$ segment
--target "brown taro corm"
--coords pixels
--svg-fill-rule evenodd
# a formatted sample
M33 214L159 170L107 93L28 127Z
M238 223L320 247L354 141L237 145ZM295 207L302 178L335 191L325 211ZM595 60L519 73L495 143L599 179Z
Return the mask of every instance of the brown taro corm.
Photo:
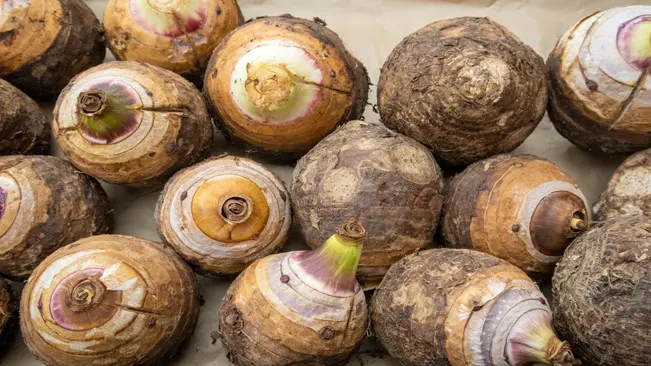
M18 321L18 307L15 295L13 291L7 282L0 277L0 356L9 348L8 344L11 340L11 337L17 329Z
M268 256L253 263L232 283L223 300L219 313L219 332L230 361L238 366L287 366L336 366L345 365L365 337L368 329L367 306L364 293L355 276L366 232L360 221L351 220L340 228L318 249L285 253Z
M427 148L412 139L392 131L380 124L360 121L351 121L323 140L299 161L293 173L292 200L296 220L307 243L315 249L327 239L328 235L350 219L361 219L368 231L357 277L367 289L377 285L391 265L401 258L432 244L443 202L444 181L438 165Z
M382 68L378 88L378 105L382 122L388 127L415 139L427 146L442 166L463 167L481 159L514 150L529 136L543 118L547 101L547 94L543 59L503 26L487 18L462 17L434 22L405 38L392 52Z
M444 248L427 250L406 257L392 266L373 296L371 318L376 336L389 352L401 365L410 366L435 365L466 366L531 365L575 366L574 358L567 342L561 342L554 332L552 324L552 314L546 299L535 283L520 269L496 257L474 250Z
M174 248L198 273L227 276L236 275L257 259L276 253L287 241L292 218L289 194L282 181L272 172L254 161L239 157L225 156L210 159L183 170L174 175L166 185L159 199L155 216L158 231L162 239Z
M47 365L86 366L90 360L101 360L104 366L127 366L131 365L154 366L165 365L176 356L180 346L192 333L197 322L200 304L199 288L193 272L169 246L133 237L113 235L101 235L80 240L53 253L34 271L23 291L20 307L21 316L20 321L23 338L29 350Z
M559 264L552 280L553 304L556 330L572 344L573 349L586 365L603 366L617 365L626 366L636 366L649 364L648 352L651 347L651 335L647 330L651 325L651 299L649 295L651 279L651 221L645 214L631 217L615 218L579 237L568 249Z
M338 35L320 23L286 15L277 17L264 17L248 22L228 35L215 50L205 75L204 93L219 128L232 140L269 156L283 159L295 159L301 156L341 124L356 119L362 118L368 97L369 81L365 68L353 55Z
M568 245L579 235L588 229L590 221L589 204L584 194L573 179L560 168L548 160L525 154L503 154L474 163L453 179L448 190L442 222L442 232L447 246L458 248L475 249L483 251L508 261L522 269L536 279L549 278Z
M558 132L581 149L594 153L607 154L630 153L651 147L651 42L651 6L627 6L601 11L583 19L565 33L549 56L547 66L550 93L549 116Z
M210 152L214 129L201 94L194 85L173 72L154 66L133 61L117 61L102 64L76 76L59 96L54 112L53 136L72 163L85 173L110 183L141 187L163 184L176 172L205 158Z
M109 232L112 226L112 215L107 195L95 179L85 175L61 158L45 156L0 156L0 244L3 249L0 255L0 276L24 282L38 264L58 248L85 237Z
M0 155L46 155L49 151L50 127L49 122L40 108L38 104L21 91L5 81L0 79Z
M228 33L244 23L244 19L236 0L215 0L197 1L175 0L109 0L104 11L104 26L106 30L107 42L109 48L117 60L127 60L144 62L170 70L182 76L201 87L206 67L214 49Z
M33 98L53 100L72 78L79 73L102 62L105 56L106 48L103 28L91 9L81 0L33 0L29 1L9 1L4 3L0 20L0 32L3 36L0 42L0 76Z

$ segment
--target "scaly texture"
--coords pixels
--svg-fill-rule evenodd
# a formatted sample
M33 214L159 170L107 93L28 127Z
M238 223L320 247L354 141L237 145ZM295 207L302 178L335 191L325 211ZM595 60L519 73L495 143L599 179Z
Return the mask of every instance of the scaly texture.
M256 260L275 253L286 243L292 220L291 206L288 192L281 180L272 172L256 162L243 158L226 156L211 159L178 172L166 185L159 199L155 214L158 231L164 241L174 247L177 252L200 273L219 275L236 275Z
M611 220L581 236L569 247L558 266L552 281L553 301L556 328L572 345L577 355L586 365L601 366L641 366L649 364L649 350L651 346L651 334L647 331L651 326L651 238L651 224L647 216Z
M644 150L633 155L626 159L614 172L609 182L607 187L593 207L595 220L601 222L620 217L627 216L631 216L643 214L651 216L651 150Z
M229 353L229 360L238 366L336 366L345 364L364 338L368 327L367 307L364 294L355 277L364 230L356 223L345 225L353 230L354 239L346 235L336 234L329 238L321 249L279 254L266 257L253 263L232 283L222 303L219 314L219 326L222 342Z
M516 267L502 260L481 252L459 249L432 249L408 256L393 265L374 294L371 306L371 317L376 335L389 352L402 366L477 366L572 365L573 357L566 343L559 340L554 333L551 322L551 312L543 294L539 290L535 283Z
M193 331L198 318L200 299L198 285L191 270L172 249L159 243L126 236L101 235L81 240L58 250L50 256L36 269L24 288L21 303L21 328L25 342L29 349L48 366L78 366L99 365L118 366L139 365L156 366L166 364Z
M552 275L555 265L573 239L588 228L590 218L587 200L575 181L557 166L549 161L531 155L519 154L504 154L474 163L451 181L445 204L442 227L446 245L458 248L477 249L506 260L519 267L536 278L546 278Z
M321 245L329 236L350 219L359 219L364 223L367 233L358 275L359 280L368 288L377 285L391 265L401 258L423 248L432 243L443 201L443 179L439 168L432 156L426 148L413 140L389 130L380 124L352 120L324 139L299 161L293 173L292 198L296 219L307 242L313 248Z
M536 127L544 115L547 98L543 59L504 27L486 18L472 18L466 17L435 22L405 38L393 51L383 66L378 86L378 104L382 122L390 128L413 138L426 145L442 165L463 166L493 155L511 151L521 144Z
M46 155L49 151L50 125L42 111L36 103L21 91L5 81L0 79L0 155Z
M162 184L178 170L198 162L209 154L213 136L213 127L203 99L198 91L192 84L173 72L143 63L126 61L102 64L75 77L59 97L54 112L53 135L71 162L87 174L111 183L138 186Z
M39 263L58 248L85 237L109 232L112 226L111 211L107 196L96 180L83 174L66 161L57 157L35 156L9 156L0 158L0 275L20 281L25 280Z
M0 278L0 357L4 351L10 348L9 343L14 332L17 328L18 322L18 306L13 291L7 282Z
M72 78L79 73L102 62L106 51L103 28L91 9L81 0L38 0L10 1L3 1L3 6L0 12L0 76L32 97L39 99L54 99Z
M583 19L565 33L549 56L547 66L550 93L549 116L558 132L578 147L586 151L609 154L635 152L651 146L651 18L651 6L628 6L599 12Z
M151 0L109 0L104 13L104 24L110 50L118 60L128 60L144 62L176 72L201 87L207 64L214 49L226 35L245 22L236 0L175 0L171 1Z
M272 155L294 159L301 156L342 123L362 117L367 102L369 81L365 68L350 52L338 35L318 23L285 15L278 17L267 17L255 19L228 35L216 49L207 68L204 85L204 93L214 115L217 124L230 139L245 144L253 150L261 150Z

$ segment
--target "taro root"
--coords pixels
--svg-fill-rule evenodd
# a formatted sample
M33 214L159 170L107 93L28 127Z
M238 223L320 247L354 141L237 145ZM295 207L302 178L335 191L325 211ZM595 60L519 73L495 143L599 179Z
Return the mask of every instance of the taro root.
M286 243L292 219L289 195L282 181L273 173L254 161L237 157L226 156L211 159L179 172L168 182L159 199L156 211L156 221L159 235L200 273L218 275L236 275L255 260L275 253Z
M85 237L109 232L112 225L109 202L106 194L96 180L83 174L66 161L60 158L43 156L9 156L0 158L0 275L19 281L26 280L39 263L58 248Z
M243 17L236 0L109 0L104 12L104 24L110 50L118 60L129 60L145 62L173 71L201 85L208 61L214 49L227 34L243 23Z
M266 257L253 263L234 281L226 294L219 311L219 330L222 342L229 353L229 360L238 366L285 366L344 365L366 334L368 326L367 306L364 294L355 277L365 231L359 222L351 221L345 225L319 249L278 254Z
M198 285L192 271L172 249L159 243L132 237L112 235L103 235L84 239L60 249L47 258L34 272L24 288L20 306L21 317L20 322L23 337L28 348L47 365L76 366L101 365L116 366L139 365L166 365L168 360L174 356L182 342L190 336L197 322L200 303Z
M611 220L581 236L569 247L559 264L552 280L553 302L556 330L572 344L573 349L586 366L609 366L613 365L630 366L648 365L651 346L651 334L648 330L651 326L651 258L651 222L648 217L640 215Z
M1 2L0 13L0 78L4 79L34 98L54 99L58 94L75 75L102 62L105 56L105 42L103 28L91 9L81 0L38 0L16 1L9 0Z
M559 340L552 327L552 313L544 296L533 281L518 268L502 260L484 253L461 249L432 249L408 256L392 266L373 296L371 317L376 336L400 365L411 366L433 365L470 366L514 366L537 365L570 366L575 362L568 344Z
M8 343L17 325L18 313L18 308L14 296L14 294L7 282L0 278L0 356L3 352L3 351L9 348Z
M547 67L550 94L549 115L559 133L583 150L605 154L630 153L651 147L651 56L651 6L631 6L612 9L596 13L580 21L563 36L549 56Z
M567 246L580 234L588 228L590 219L588 202L574 180L552 162L530 155L520 154L494 156L473 164L452 180L446 200L442 223L446 245L451 247L473 249L483 251L508 261L524 270L535 278L546 278L552 275L554 268Z
M390 128L415 139L429 147L440 164L450 166L465 166L478 160L497 154L511 151L521 144L536 127L544 116L547 96L543 59L503 26L488 19L464 17L435 22L406 37L392 52L382 69L378 86L378 104L382 122Z
M601 222L618 217L645 214L651 216L651 150L644 150L631 156L622 163L614 172L609 182L607 187L593 207L594 217L595 221Z
M321 142L298 162L293 174L292 199L296 219L307 242L313 248L317 247L348 220L356 218L362 220L368 232L358 272L358 278L366 288L373 288L382 278L391 265L406 255L423 248L432 243L443 202L443 179L439 167L428 150L416 141L389 130L380 124L357 121L353 121L346 124Z
M202 96L192 84L173 72L142 63L126 61L106 63L91 69L75 77L59 97L54 112L53 135L71 162L87 174L111 183L138 186L161 184L178 170L199 161L209 153L213 135L213 127Z
M50 126L45 116L37 104L25 94L7 82L0 79L0 155L28 155L37 154L44 155L48 153L49 149Z
M254 150L261 150L280 158L293 158L301 156L342 123L362 117L367 102L369 82L365 68L351 53L339 36L324 26L312 21L290 17L286 16L261 18L250 22L234 31L216 48L206 72L204 90L218 125L230 139L243 144Z

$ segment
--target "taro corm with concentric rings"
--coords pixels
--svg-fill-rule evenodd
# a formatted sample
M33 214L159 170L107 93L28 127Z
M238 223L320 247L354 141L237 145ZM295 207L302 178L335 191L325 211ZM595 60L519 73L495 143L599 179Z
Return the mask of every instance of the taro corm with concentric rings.
M33 98L40 99L54 99L75 75L102 62L105 56L105 39L102 26L90 8L81 0L24 0L20 1L3 1L0 10L0 71L0 78L5 79Z
M226 35L245 21L236 0L109 0L104 11L104 26L106 30L108 46L116 59L146 62L178 73L199 86L203 83L203 78L207 64L214 49Z
M256 162L240 157L225 156L211 159L180 171L170 179L160 196L156 211L157 230L165 242L169 244L200 273L218 275L236 275L257 259L276 253L287 241L292 218L289 194L283 183L275 174Z
M356 279L356 272L366 231L358 221L351 221L328 239L320 249L285 253L268 256L253 263L233 282L223 300L219 314L219 330L222 342L229 353L229 360L238 366L253 366L257 365L278 366L288 365L303 366L323 365L327 366L344 365L366 335L368 324L367 307L364 294Z
M372 297L371 317L376 335L392 356L405 366L441 365L460 366L527 366L531 365L572 366L576 364L568 343L559 340L552 325L552 313L545 297L534 282L520 269L502 260L482 252L463 249L432 249L408 256L393 265Z
M557 262L574 239L590 227L590 211L587 199L574 180L558 166L547 160L526 154L503 154L474 163L453 179L450 185L444 208L442 232L447 246L480 250L506 260L522 269L537 280L551 277Z
M435 22L408 36L393 51L382 68L378 88L378 105L382 122L388 127L415 139L430 148L438 162L444 166L462 167L484 158L514 150L532 133L544 116L547 99L547 93L543 59L503 26L486 18L463 17Z
M547 67L550 90L549 116L558 132L582 150L605 154L630 153L651 147L651 6L628 6L601 11L583 19L566 32L549 56Z
M49 151L50 125L38 104L18 89L7 82L0 79L0 155L46 155Z
M171 248L162 244L132 237L113 235L101 235L80 240L53 253L35 270L24 288L21 301L21 330L28 349L48 365L65 366L84 366L100 364L110 366L127 366L131 365L154 366L165 365L174 357L180 346L192 333L198 319L200 299L198 285L192 271Z
M45 156L0 156L0 275L15 280L24 281L39 263L58 248L85 237L109 232L112 227L111 210L107 196L100 185L95 179L85 175L61 158Z
M233 32L216 48L206 72L204 84L204 92L218 125L230 139L248 146L252 150L260 150L271 156L290 159L300 157L342 123L362 117L368 98L369 81L365 68L353 55L338 35L320 23L284 15L284 16L259 18L247 23Z
M75 77L61 94L54 109L53 134L63 151L73 164L86 173L109 183L142 186L161 184L180 169L198 162L209 154L213 136L213 126L200 92L189 82L173 72L151 65L130 61L104 63Z

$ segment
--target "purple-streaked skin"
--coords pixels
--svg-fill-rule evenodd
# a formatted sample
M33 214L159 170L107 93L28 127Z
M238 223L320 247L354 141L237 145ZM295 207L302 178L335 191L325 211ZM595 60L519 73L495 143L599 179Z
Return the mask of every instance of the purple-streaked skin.
M72 331L86 331L97 327L111 320L119 308L122 296L121 291L107 290L100 280L104 270L97 268L89 268L72 273L58 283L50 298L50 312L57 325L64 329Z
M205 25L207 17L207 5L205 0L129 0L130 12L136 23L146 30L152 33L160 36L173 38L183 36L197 31Z
M641 71L646 71L651 74L651 14L647 14L636 17L620 25L617 34L617 46L618 50L624 59L633 67Z
M0 220L4 214L6 207L7 193L1 186L0 189Z
M139 95L127 85L117 81L101 81L90 85L79 96L77 104L76 123L81 134L89 143L101 145L113 144L124 140L137 130L142 118L142 101Z

